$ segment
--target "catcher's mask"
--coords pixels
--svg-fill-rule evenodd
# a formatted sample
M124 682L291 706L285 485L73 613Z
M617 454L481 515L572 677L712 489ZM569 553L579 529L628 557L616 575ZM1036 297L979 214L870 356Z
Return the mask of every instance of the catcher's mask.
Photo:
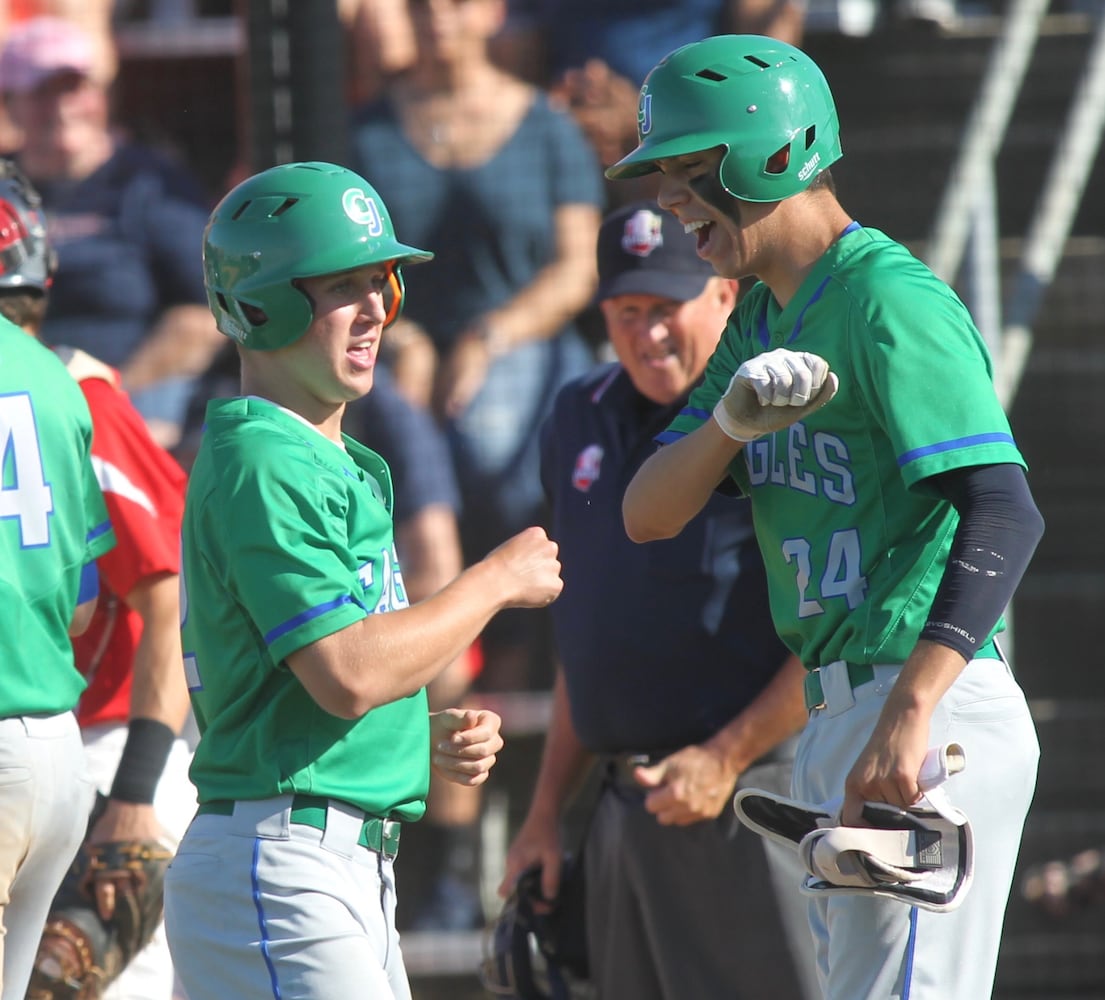
M384 201L365 179L345 168L321 161L278 165L245 180L225 195L211 214L204 234L203 259L207 298L220 331L249 349L267 351L289 346L305 334L313 318L313 304L298 285L298 280L379 264L389 265L389 288L385 296L387 311L386 326L399 317L403 296L402 265L432 260L433 254L398 242Z
M882 896L939 913L958 908L972 883L974 864L973 832L967 817L951 804L941 787L928 790L918 803L905 810L883 803L867 802L862 811L865 827L847 827L839 824L839 812L830 807L820 807L756 789L745 789L736 794L733 805L738 818L750 829L798 852L808 873L800 889L807 895L857 894Z
M588 971L585 947L582 872L569 856L564 857L561 874L561 890L553 909L546 913L539 912L534 905L542 900L539 867L531 867L522 874L496 920L488 929L484 943L484 957L480 969L480 982L491 994L523 1000L585 1000L593 995L587 979Z
M25 291L44 293L51 285L56 267L56 255L47 238L45 220L39 196L18 166L10 159L0 158L0 290Z

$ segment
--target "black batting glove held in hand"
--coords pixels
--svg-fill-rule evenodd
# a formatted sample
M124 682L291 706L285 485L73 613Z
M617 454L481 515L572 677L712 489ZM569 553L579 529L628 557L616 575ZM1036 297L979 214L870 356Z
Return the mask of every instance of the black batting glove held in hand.
M825 360L811 353L778 349L757 356L742 364L733 376L727 389L714 408L713 417L725 434L734 440L746 443L758 437L787 427L829 402L837 390L838 381Z

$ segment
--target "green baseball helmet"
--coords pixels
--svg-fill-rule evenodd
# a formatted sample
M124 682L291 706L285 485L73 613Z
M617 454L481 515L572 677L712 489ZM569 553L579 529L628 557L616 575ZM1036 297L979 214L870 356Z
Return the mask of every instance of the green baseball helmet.
M606 171L607 178L622 179L653 172L658 159L679 156L721 146L725 151L719 167L721 184L733 197L754 202L775 202L807 189L819 172L841 157L838 117L832 95L821 69L802 50L772 38L753 35L722 35L689 44L672 51L648 73L640 92L638 114L638 147Z
M392 303L386 323L393 322L401 307L403 291L400 265L431 260L434 254L397 242L385 204L371 185L355 172L326 162L303 162L275 166L242 182L223 197L212 213L205 229L203 251L204 274L208 301L220 331L251 350L273 350L292 344L305 333L314 315L311 301L293 282L298 279L339 272L373 264L392 262Z

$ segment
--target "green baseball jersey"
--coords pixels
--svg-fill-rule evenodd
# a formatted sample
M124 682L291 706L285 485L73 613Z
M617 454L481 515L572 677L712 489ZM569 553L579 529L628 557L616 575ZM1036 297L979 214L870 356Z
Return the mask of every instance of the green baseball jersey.
M0 318L0 635L0 718L31 714L57 714L74 708L86 683L75 667L68 629L77 604L95 595L95 590L82 592L82 577L98 557L113 547L115 539L90 458L92 426L88 407L78 386L54 353L7 320Z
M287 655L370 615L408 606L394 546L390 471L381 457L346 436L344 449L289 411L259 398L246 397L209 402L203 439L189 480L182 532L182 642L189 687L201 736L190 772L201 800L266 798L293 792L343 799L377 815L416 820L423 812L429 779L429 718L425 691L379 707L354 721L327 714L312 698L284 662Z
M751 498L756 529L768 574L772 613L779 635L810 669L840 659L859 663L902 662L912 650L930 611L958 522L954 507L925 488L924 478L955 468L1002 463L1024 464L994 390L989 353L966 308L951 289L903 247L880 232L853 225L823 255L784 310L762 282L753 287L734 312L700 385L660 440L671 441L706 422L740 364L756 355L779 347L821 355L840 378L835 399L799 423L746 445L730 466L730 475Z

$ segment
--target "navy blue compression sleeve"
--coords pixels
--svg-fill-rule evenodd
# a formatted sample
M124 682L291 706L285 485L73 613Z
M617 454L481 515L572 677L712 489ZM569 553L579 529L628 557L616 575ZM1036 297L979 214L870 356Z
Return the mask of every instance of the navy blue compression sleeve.
M971 660L1010 601L1042 535L1044 523L1032 497L1022 468L1013 463L962 468L930 477L927 483L956 508L960 519L945 571L920 637L957 649L966 659Z

